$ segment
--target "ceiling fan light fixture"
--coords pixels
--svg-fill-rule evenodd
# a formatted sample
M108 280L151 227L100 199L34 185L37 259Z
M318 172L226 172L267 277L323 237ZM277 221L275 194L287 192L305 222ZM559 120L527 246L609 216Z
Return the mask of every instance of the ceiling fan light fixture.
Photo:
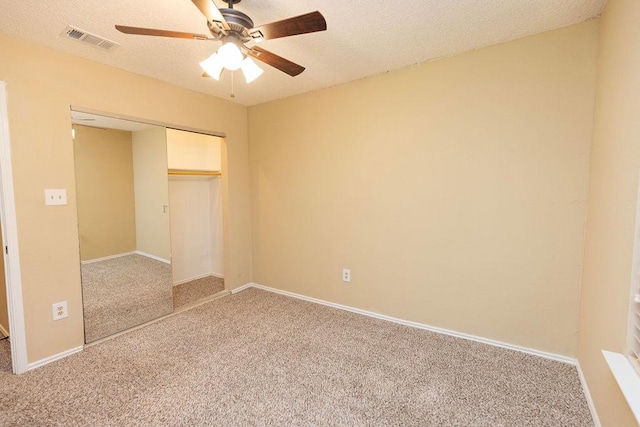
M327 30L326 20L319 11L312 12L273 22L256 27L249 16L233 7L242 0L224 0L230 7L219 9L214 0L192 0L192 2L206 18L211 35L120 25L115 26L117 31L126 34L184 39L222 41L222 45L214 55L199 63L204 70L203 77L211 77L218 81L224 68L233 71L241 69L248 84L264 72L251 59L245 58L248 55L293 77L303 72L306 68L257 46L244 45L252 41L256 43L261 41L317 32Z
M241 68L245 78L247 84L250 83L259 77L263 72L263 71L250 57L246 57L243 62Z
M232 41L228 41L219 48L217 53L221 57L222 63L226 69L233 71L239 69L242 65L244 56L238 46Z
M217 53L213 53L210 57L200 63L201 68L205 71L208 75L216 80L219 80L224 66L222 59Z

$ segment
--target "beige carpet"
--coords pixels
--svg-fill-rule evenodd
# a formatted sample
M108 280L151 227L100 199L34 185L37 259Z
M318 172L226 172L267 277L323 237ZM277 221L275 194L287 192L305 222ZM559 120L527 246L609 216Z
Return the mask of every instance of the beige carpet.
M199 300L215 294L224 290L224 279L213 276L208 276L203 278L198 279L179 285L173 287L173 296L174 310L185 305Z
M27 426L55 425L114 426L203 426L298 426L321 425L350 426L396 425L403 426L593 426L575 367L512 351L406 327L257 290L251 289L214 301L89 348L84 351L21 376L0 373L0 424Z
M82 265L82 282L85 335L85 342L89 343L173 312L172 279L171 265L143 256L135 254Z
M5 340L0 341L0 376L3 374L12 372L11 353L10 344L9 340L5 339ZM2 420L0 416L0 425L2 425Z

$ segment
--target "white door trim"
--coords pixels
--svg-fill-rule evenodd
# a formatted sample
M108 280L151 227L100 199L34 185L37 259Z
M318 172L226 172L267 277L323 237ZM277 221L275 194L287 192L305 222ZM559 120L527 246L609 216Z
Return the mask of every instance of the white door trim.
M5 275L7 291L7 299L13 372L19 374L26 372L28 368L24 314L18 244L17 223L16 219L11 152L7 104L7 95L5 82L0 80L0 215L0 220L2 224L2 241L9 251L5 255Z

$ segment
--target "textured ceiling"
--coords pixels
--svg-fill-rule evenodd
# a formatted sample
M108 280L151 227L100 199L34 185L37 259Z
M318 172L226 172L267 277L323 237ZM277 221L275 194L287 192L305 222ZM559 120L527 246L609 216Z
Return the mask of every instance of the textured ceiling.
M199 63L219 47L220 42L127 35L115 31L114 24L209 34L205 19L190 0L64 0L0 0L0 31L45 45L49 47L204 93L227 99L246 105L252 105L339 84L433 59L463 52L580 22L599 15L607 0L410 0L394 1L372 0L244 0L235 7L252 18L256 26L317 10L326 17L328 31L265 41L259 46L308 68L300 76L292 77L259 62L265 73L251 84L244 83L241 73L235 72L235 98L231 99L231 73L225 73L220 81L202 78ZM117 48L107 51L59 36L68 24L122 44ZM218 7L227 7L221 0L214 0Z

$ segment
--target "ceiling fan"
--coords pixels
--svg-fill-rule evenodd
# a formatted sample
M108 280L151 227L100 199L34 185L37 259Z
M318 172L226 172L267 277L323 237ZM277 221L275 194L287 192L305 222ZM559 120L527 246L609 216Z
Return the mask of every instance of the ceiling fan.
M189 33L118 25L114 26L118 31L128 34L143 35L202 40L219 40L223 43L216 53L200 63L205 72L203 76L219 80L223 69L234 70L241 69L248 84L262 74L262 70L250 59L254 58L291 76L296 76L303 72L306 68L257 46L247 46L246 43L279 38L327 30L326 22L321 13L317 11L255 27L253 22L249 16L233 8L234 4L238 4L242 0L223 0L229 7L219 9L212 0L191 0L194 4L207 19L207 24L211 35Z

